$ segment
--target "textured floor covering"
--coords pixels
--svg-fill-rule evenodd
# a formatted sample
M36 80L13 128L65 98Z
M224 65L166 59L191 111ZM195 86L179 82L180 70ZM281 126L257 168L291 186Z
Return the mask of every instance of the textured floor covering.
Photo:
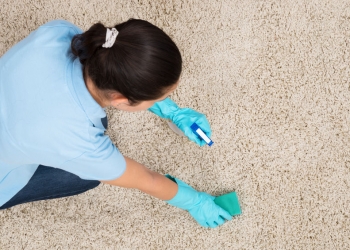
M109 110L110 126L108 133L123 153L162 173L171 173L199 189L216 195L236 189L240 198L243 214L220 228L212 230L199 227L187 213L136 191L107 186L103 186L79 196L18 206L0 213L0 249L350 249L350 91L349 87L350 67L350 2L341 0L328 1L304 0L264 1L242 0L238 1L190 0L151 1L141 0L86 1L80 0L41 1L27 0L18 1L0 0L0 55L40 25L50 20L60 18L68 20L85 29L98 20L110 25L132 17L146 19L159 26L171 35L181 49L185 61L181 85L172 98L181 105L194 108L206 114L212 125L215 146L200 148L169 130L165 122L147 112L130 114Z

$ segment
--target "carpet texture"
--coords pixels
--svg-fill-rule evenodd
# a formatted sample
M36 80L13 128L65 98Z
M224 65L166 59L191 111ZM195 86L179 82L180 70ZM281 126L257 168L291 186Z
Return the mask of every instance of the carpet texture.
M79 196L22 205L0 212L0 249L350 249L350 81L350 2L342 0L286 0L282 1L226 0L171 0L167 1L133 0L72 0L49 1L43 0L26 0L18 1L0 0L0 56L39 26L52 19L66 19L85 29L98 21L110 25L124 21L131 17L145 19L162 28L175 40L183 55L184 65L181 84L172 97L179 105L193 108L207 115L212 127L214 146L201 148L172 132L165 122L149 112L125 113L110 109L108 113L110 126L108 133L122 153L163 174L169 173L185 181L200 190L216 195L236 190L241 203L242 215L216 229L202 229L188 213L134 190L130 190L104 185Z

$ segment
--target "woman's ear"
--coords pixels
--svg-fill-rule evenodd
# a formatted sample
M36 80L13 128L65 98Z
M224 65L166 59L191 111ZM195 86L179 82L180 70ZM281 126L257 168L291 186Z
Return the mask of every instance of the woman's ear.
M128 99L121 94L117 92L114 92L110 94L110 105L116 108L122 104L127 105L129 105L129 103Z

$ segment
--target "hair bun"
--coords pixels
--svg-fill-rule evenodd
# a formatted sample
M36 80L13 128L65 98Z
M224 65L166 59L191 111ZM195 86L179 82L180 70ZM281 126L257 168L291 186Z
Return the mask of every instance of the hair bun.
M96 23L87 31L81 34L79 34L73 37L71 44L72 53L79 58L80 61L83 65L87 59L91 58L96 51L100 48L101 48L105 41L106 31L106 29L104 25L100 23Z

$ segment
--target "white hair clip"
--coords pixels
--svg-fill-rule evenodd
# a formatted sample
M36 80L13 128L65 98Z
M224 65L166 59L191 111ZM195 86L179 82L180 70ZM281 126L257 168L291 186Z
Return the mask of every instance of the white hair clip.
M106 40L105 42L102 46L102 47L107 48L111 48L114 44L117 36L119 32L118 32L116 28L112 28L112 29L107 28L106 36Z

